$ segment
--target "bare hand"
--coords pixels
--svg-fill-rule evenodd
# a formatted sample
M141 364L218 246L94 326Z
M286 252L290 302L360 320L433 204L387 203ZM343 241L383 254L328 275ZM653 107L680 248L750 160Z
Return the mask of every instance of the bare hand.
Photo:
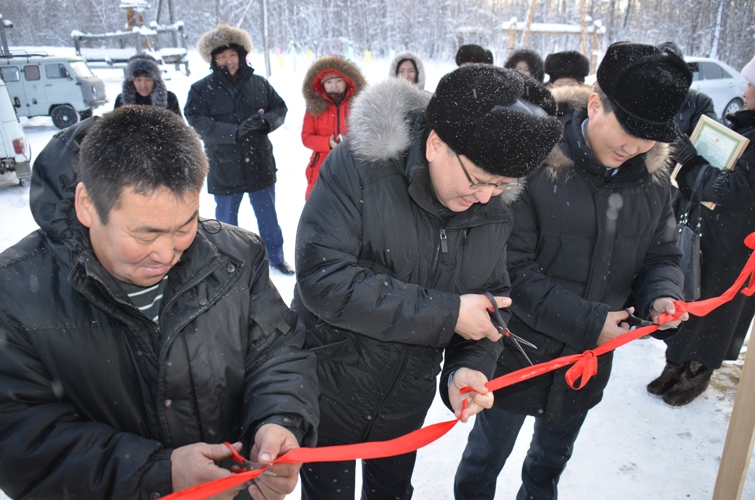
M460 304L459 317L455 328L455 332L467 340L478 340L486 338L494 342L498 341L502 336L493 324L488 313L488 308L492 307L491 303L485 295L475 294L465 294L460 297ZM511 305L511 299L507 297L495 297L499 308L507 307Z
M598 346L629 331L629 327L627 323L621 323L629 317L628 311L623 310L621 311L613 311L608 313L604 325L597 342Z
M337 145L338 144L335 139L333 135L332 134L329 138L329 144L331 149L334 149Z
M466 423L471 416L476 414L485 409L491 408L494 401L494 395L483 385L489 381L482 372L465 368L461 368L454 372L452 381L448 388L449 400L457 418ZM463 394L460 393L461 388L469 386L474 391ZM463 401L468 400L468 406L462 413Z
M654 300L652 304L650 313L652 322L658 322L658 319L663 312L665 312L670 315L674 315L676 311L674 304L674 299L667 297L662 297ZM685 311L679 318L678 320L668 322L663 324L661 328L664 329L677 328L683 321L687 321L689 318L689 314Z
M275 464L269 467L255 479L255 483L249 487L249 494L256 500L275 500L282 499L288 494L292 492L296 486L301 463L294 464ZM270 463L281 455L292 449L299 448L296 437L288 430L281 426L274 424L265 424L259 428L255 436L255 442L251 451L251 461L266 464Z
M225 477L230 476L231 472L216 465L215 462L231 458L231 453L227 446L223 444L212 445L205 443L196 443L174 449L171 455L171 465L172 485L175 492L194 486ZM233 499L246 485L242 484L211 498L220 500ZM241 451L242 443L235 443L234 447L237 451Z

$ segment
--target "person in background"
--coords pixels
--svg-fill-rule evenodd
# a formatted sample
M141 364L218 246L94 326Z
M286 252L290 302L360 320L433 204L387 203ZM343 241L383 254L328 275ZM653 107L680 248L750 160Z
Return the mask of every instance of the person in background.
M566 51L562 52L548 54L545 59L543 68L549 79L546 85L550 88L565 86L575 86L584 85L585 78L588 76L590 69L590 62L584 55L576 51Z
M137 499L159 497L229 475L231 451L224 442L255 462L268 463L290 449L315 445L318 417L315 355L302 349L305 332L270 281L264 245L257 236L235 227L198 218L200 196L208 166L199 137L179 116L156 106L125 106L102 116L90 118L57 134L35 159L29 205L40 228L0 255L0 489L13 498ZM296 486L299 464L270 466L271 475L261 475L253 485L241 485L215 498L281 499Z
M278 221L275 203L276 164L268 135L284 123L287 112L286 104L264 77L255 74L246 59L253 46L248 32L222 23L201 36L197 44L198 51L211 68L211 74L196 82L191 86L184 110L187 121L202 137L209 160L208 191L214 195L216 203L215 219L229 224L238 225L238 211L245 192L248 195L257 220L259 232L267 248L270 265L284 275L294 275L294 269L284 260L283 235Z
M426 75L424 65L422 60L416 53L409 51L401 51L395 55L390 64L389 68L388 77L394 77L403 78L408 80L415 84L419 88L424 90L426 79Z
M455 57L456 64L460 67L472 64L482 63L493 65L493 55L491 51L475 44L467 44L459 47Z
M302 213L297 233L297 285L292 306L308 327L306 347L316 352L322 394L318 446L388 440L420 428L435 394L435 383L442 357L450 374L440 382L442 398L462 420L492 404L492 395L484 387L502 344L487 310L494 305L484 292L491 293L498 307L507 307L506 243L513 220L509 205L521 189L518 180L539 165L559 140L561 129L551 94L544 87L517 72L484 64L473 64L442 77L431 100L428 94L402 78L389 78L362 91L352 104L349 139L330 153ZM416 452L389 458L362 461L362 499L410 498ZM355 462L306 464L301 470L303 499L355 499ZM461 395L461 387L472 386L477 392ZM471 404L462 412L464 399Z
M326 56L314 62L305 75L302 90L306 105L301 135L303 145L313 151L305 172L307 180L306 199L314 186L319 174L320 167L330 152L348 133L348 118L352 99L366 85L366 81L358 67L340 56Z
M701 116L705 115L714 120L718 121L712 99L706 94L697 90L690 88L686 99L680 110L675 116L674 120L680 131L688 137L692 134ZM670 50L684 60L684 55L682 50L677 44L672 41L668 41L657 44L657 47L662 50L666 49Z
M742 71L742 75L749 82L744 94L744 109L727 116L730 129L748 138L751 142L731 170L721 170L711 166L697 151L686 136L678 141L673 157L682 166L676 177L682 199L681 205L686 206L696 180L702 169L701 200L715 203L715 208L701 207L701 219L702 237L701 300L722 295L734 281L752 252L742 243L746 236L755 230L755 58ZM755 313L755 300L742 294L736 294L732 300L703 317L693 317L688 321L683 334L667 340L666 364L660 376L648 384L647 389L649 393L662 397L663 401L672 406L688 405L705 391L715 370L721 367L723 360L737 360Z
M515 69L528 76L533 78L542 84L544 80L543 60L536 51L525 49L519 49L512 53L504 65L504 68Z
M662 51L651 45L621 42L610 45L598 70L595 90L565 125L561 143L562 161L547 163L528 177L522 196L513 203L514 225L509 241L508 270L512 281L510 330L538 347L522 346L529 359L514 349L504 349L499 357L496 378L536 364L593 349L629 331L629 311L655 322L663 312L675 314L674 300L682 298L681 254L676 244L675 223L671 205L667 143L676 139L674 116L684 100L693 77L684 61L669 51ZM572 454L576 440L589 410L600 402L611 372L612 352L599 356L595 378L580 381L580 391L567 386L564 368L497 390L493 407L478 414L455 477L455 499L481 500L494 498L497 478L516 442L527 415L535 417L534 434L524 461L517 499L557 499L557 483ZM666 326L678 326L686 314Z
M182 116L176 95L167 89L161 77L161 72L156 60L148 54L137 54L129 59L124 72L125 76L121 93L116 97L114 110L124 105L151 105L167 109Z

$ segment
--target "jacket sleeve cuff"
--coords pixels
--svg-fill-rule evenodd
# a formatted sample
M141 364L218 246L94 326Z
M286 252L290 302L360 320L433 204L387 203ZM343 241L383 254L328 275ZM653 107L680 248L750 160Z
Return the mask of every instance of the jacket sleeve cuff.
M155 454L144 475L141 483L142 499L147 500L153 500L169 494L173 492L172 480L171 457L173 449L163 449Z

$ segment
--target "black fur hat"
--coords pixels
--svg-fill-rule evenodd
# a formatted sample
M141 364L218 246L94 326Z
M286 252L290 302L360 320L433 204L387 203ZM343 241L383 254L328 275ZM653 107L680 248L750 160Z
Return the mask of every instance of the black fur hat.
M544 79L543 61L541 57L534 51L526 49L520 49L513 52L506 62L504 67L510 69L516 69L516 65L521 61L526 62L528 66L533 78L542 83Z
M480 63L493 64L493 56L491 51L475 44L469 44L460 46L456 54L455 59L457 66L460 66L465 63Z
M564 52L553 53L547 55L544 64L544 72L549 75L549 81L552 82L560 78L572 78L583 83L590 70L590 63L586 56L576 51L566 51Z
M435 130L439 137L456 153L465 155L479 167L491 174L509 177L523 177L542 164L561 137L562 129L560 121L555 117L556 105L552 95L545 87L515 71L489 65L477 64L460 68L442 77L426 110L428 130Z
M677 138L674 117L686 99L692 79L692 74L684 60L669 49L661 50L652 45L627 42L616 42L609 47L597 71L597 83L611 102L617 119L627 132L636 137L662 142L672 142Z

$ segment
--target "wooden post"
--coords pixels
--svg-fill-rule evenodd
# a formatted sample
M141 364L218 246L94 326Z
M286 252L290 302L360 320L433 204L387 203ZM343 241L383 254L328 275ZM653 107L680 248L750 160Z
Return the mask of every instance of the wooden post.
M713 500L739 500L742 495L750 460L752 454L755 435L755 360L749 364L751 350L748 348L738 387L733 410L729 426L713 495ZM753 326L749 337L753 340Z
M586 17L585 0L580 0L580 14L581 36L581 53L586 55L587 51L587 34Z
M529 6L527 19L523 37L521 45L522 48L526 48L527 46L530 34L530 30L534 14L534 10L536 5L536 0L531 0L530 6Z

